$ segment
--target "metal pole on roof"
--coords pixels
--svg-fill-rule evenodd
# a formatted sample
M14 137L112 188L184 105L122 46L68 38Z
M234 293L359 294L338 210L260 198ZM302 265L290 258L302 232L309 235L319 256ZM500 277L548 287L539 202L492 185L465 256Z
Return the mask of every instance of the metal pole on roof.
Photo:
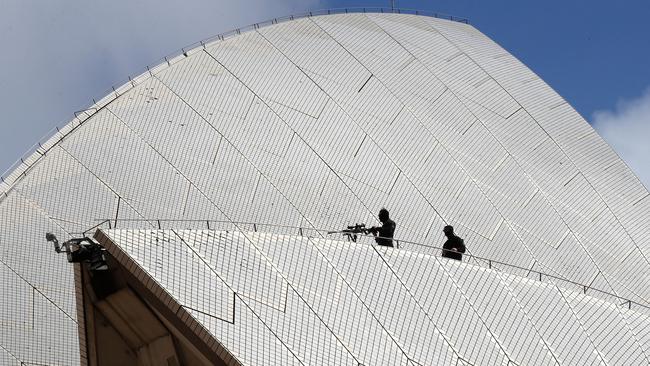
M395 0L391 0L390 2L391 6L391 11L394 12L395 10Z

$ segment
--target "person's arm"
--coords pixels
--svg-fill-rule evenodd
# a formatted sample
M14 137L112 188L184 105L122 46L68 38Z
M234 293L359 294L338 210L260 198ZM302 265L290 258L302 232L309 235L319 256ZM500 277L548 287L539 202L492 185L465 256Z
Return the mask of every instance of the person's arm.
M446 255L451 252L449 242L449 240L446 240L442 247L442 256L444 257L448 256Z
M465 251L464 244L462 239L458 237L456 237L453 242L452 247L453 245L453 251L459 253L464 253Z
M374 226L368 229L369 234L370 232L373 236L377 236L377 232L378 233L380 228L375 226Z

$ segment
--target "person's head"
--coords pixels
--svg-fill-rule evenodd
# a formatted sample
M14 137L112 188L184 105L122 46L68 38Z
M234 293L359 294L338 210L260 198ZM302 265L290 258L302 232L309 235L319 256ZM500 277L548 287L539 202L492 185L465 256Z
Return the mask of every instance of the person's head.
M387 209L383 208L379 211L378 219L383 223L389 219L389 213Z
M453 227L449 225L448 225L443 228L443 233L444 231L445 236L449 237L454 235Z

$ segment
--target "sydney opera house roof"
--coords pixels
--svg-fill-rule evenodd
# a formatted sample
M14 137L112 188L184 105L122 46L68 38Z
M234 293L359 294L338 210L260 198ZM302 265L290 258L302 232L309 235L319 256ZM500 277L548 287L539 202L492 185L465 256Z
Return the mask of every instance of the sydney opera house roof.
M650 193L609 146L571 106L523 64L468 23L413 14L343 12L295 18L221 36L169 59L111 92L43 142L0 182L0 365L107 365L100 340L122 338L121 363L156 364L153 349L165 349L168 364L319 365L645 365L650 364ZM52 232L62 241L87 235L103 246L120 283L120 292L105 292L107 280L56 254L44 233ZM377 225L376 213L385 206L397 224L395 248L378 247L366 236L355 242L326 232L357 223ZM445 225L453 225L468 247L462 263L439 257ZM148 315L156 327L138 328L137 323Z

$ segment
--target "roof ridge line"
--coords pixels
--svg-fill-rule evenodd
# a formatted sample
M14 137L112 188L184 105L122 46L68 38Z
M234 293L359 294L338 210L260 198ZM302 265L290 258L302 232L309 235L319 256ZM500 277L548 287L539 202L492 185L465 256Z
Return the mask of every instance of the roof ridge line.
M71 131L64 131L76 121L80 122L77 126L73 126L73 130L113 101L125 92L133 88L153 76L152 70L159 71L160 67L170 66L177 61L189 57L190 53L200 49L204 49L209 45L218 41L223 41L242 34L242 33L285 22L325 15L368 13L388 13L404 15L417 15L447 20L460 23L469 24L469 19L448 14L405 8L371 7L349 7L345 8L334 8L314 10L287 16L278 17L251 24L214 35L182 47L158 59L151 64L145 66L141 73L136 76L128 76L118 87L112 86L98 99L92 98L92 104L82 106L80 110L73 112L74 117L66 122L60 127L56 125L48 131L22 154L16 161L0 173L0 200L10 192L17 181L33 166L54 146L64 139ZM57 134L61 134L57 141L52 141ZM11 182L4 179L15 176ZM83 114L84 118L80 118Z

